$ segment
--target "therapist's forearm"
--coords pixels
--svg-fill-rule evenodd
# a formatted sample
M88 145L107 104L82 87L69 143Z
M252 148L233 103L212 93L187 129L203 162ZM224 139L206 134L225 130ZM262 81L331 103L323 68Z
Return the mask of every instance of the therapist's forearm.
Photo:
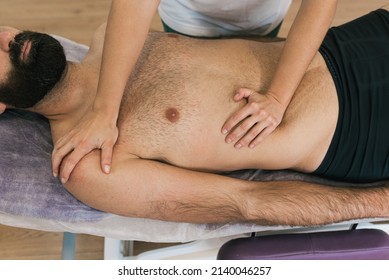
M320 1L316 0L303 0L301 6L289 32L275 72L267 93L272 94L281 104L288 105L292 97L314 56L318 50L328 29L330 26L336 11L337 1L335 0Z
M159 2L158 0L113 0L107 24L100 74L97 93L94 104L93 110L101 112L116 122L120 105L125 87L132 70L134 67L146 39L151 23L153 17L157 9Z

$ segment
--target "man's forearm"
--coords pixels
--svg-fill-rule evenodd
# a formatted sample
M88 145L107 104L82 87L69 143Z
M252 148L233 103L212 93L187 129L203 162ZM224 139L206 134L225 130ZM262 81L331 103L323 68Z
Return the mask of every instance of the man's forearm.
M298 181L272 181L274 182L259 183L260 186L252 187L246 196L248 199L246 217L248 221L264 225L279 225L302 226L320 225L338 222L348 220L377 217L389 217L389 185L387 184L377 187L361 188L363 187L340 187L328 186Z
M368 218L389 217L389 185L365 188L359 187L336 187L298 181L271 181L269 182L248 182L251 186L241 186L235 189L226 191L221 186L219 192L210 199L203 199L209 195L205 193L197 193L198 198L192 197L191 203L186 200L171 201L169 211L179 213L180 221L196 223L213 223L246 222L265 225L312 226L329 224L349 220ZM156 209L158 213L167 213L162 208L168 206L162 202L153 204L161 209ZM165 219L162 215L159 219Z

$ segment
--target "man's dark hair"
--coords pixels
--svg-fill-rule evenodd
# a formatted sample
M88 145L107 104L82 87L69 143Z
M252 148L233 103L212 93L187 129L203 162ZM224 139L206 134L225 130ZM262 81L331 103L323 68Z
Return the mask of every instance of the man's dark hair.
M10 58L12 65L11 70L5 78L5 81L0 84L0 102L18 108L29 108L33 106L43 99L53 88L61 78L66 68L67 63L62 45L54 38L46 34L28 31L25 31L16 35L15 40L10 43ZM23 61L21 58L23 46L27 42L31 42L31 48L26 59Z

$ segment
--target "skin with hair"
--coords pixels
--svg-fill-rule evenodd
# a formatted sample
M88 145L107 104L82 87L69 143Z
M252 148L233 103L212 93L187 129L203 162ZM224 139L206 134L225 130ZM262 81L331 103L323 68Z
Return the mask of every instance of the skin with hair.
M288 168L308 172L315 170L322 160L331 141L337 121L337 95L332 79L320 54L316 54L285 114L285 122L257 148L237 151L232 145L225 144L219 128L228 117L245 105L245 101L237 103L232 100L236 88L242 84L260 90L268 87L284 42L265 43L235 39L211 41L197 40L160 33L150 33L136 66L126 85L118 119L119 139L114 149L112 169L109 175L99 171L100 151L92 151L80 161L65 185L66 189L86 204L103 211L128 216L197 223L240 222L253 222L261 224L317 225L352 219L389 216L389 187L385 184L369 188L335 187L316 183L291 181L269 182L253 182L221 176L217 172L245 168L264 169L281 169ZM97 31L87 56L80 64L69 63L67 72L50 94L30 110L46 116L50 122L54 142L71 130L82 116L89 112L96 93L101 57L105 25ZM65 156L65 162L73 158Z
M57 175L59 163L67 165L61 176L66 180L79 160L93 149L101 149L101 169L108 174L111 168L113 146L117 142L120 130L117 126L119 109L127 79L134 67L146 38L152 19L160 2L159 0L113 0L108 19L98 86L93 105L90 111L81 118L76 126L56 142L53 152L54 163L53 170ZM247 146L254 147L259 143L277 127L283 118L284 113L316 52L334 16L338 0L329 0L322 2L311 0L303 0L288 35L269 86L257 95L253 89L241 88L236 89L235 101L239 102L244 98L248 99L249 103L227 119L218 129L224 134L226 143L234 143L236 148ZM63 157L69 153L72 159L62 162ZM223 9L223 3L219 8ZM261 77L257 77L258 83Z

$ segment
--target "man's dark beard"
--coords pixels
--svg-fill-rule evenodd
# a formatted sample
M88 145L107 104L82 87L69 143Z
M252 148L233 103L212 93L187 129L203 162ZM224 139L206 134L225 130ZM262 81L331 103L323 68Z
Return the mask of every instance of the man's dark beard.
M12 67L6 78L5 82L0 85L0 102L10 105L17 108L30 108L43 99L46 95L55 85L61 78L66 67L66 59L63 48L58 41L49 35L35 32L26 31L16 35L15 40L10 45L10 56ZM31 41L31 48L26 59L22 62L21 58L21 54L24 42Z

